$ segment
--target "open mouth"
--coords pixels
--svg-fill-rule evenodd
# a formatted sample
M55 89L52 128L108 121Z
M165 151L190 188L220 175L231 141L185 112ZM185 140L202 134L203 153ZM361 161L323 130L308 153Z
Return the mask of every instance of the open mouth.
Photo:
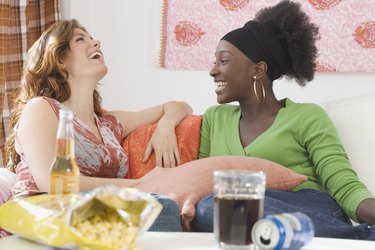
M102 53L98 51L94 52L89 55L89 58L95 60L102 59L103 57Z

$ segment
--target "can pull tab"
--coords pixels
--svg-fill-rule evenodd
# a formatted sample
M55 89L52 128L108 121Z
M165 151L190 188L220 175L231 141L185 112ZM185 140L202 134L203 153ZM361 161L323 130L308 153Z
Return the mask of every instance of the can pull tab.
M270 245L271 241L272 229L270 227L264 226L266 227L263 227L260 233L260 240L262 244L266 246Z

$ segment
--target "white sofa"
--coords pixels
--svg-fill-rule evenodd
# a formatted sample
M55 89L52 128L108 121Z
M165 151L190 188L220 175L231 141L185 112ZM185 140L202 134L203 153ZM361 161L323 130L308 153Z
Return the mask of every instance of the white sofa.
M10 188L15 184L16 180L16 175L12 172L8 170L5 168L0 168L0 205L4 203L7 199L8 200L11 195Z
M375 195L375 114L375 93L368 95L337 100L321 104L321 106L325 109L335 125L353 168L355 169L361 181L365 183L370 191Z
M328 102L320 104L327 112L335 124L345 149L351 162L353 167L358 174L360 179L365 183L370 191L375 195L375 116L372 115L375 113L375 93L365 96L355 97ZM10 195L10 188L15 182L15 175L5 169L0 169L0 206Z

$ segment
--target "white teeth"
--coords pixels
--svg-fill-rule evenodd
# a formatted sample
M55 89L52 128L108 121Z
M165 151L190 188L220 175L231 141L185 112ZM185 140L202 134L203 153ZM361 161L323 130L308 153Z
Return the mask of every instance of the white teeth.
M102 54L99 52L95 52L89 55L90 60L91 59L98 59L102 57Z
M226 86L227 82L221 81L217 82L215 82L216 86L217 87L221 87L222 88Z

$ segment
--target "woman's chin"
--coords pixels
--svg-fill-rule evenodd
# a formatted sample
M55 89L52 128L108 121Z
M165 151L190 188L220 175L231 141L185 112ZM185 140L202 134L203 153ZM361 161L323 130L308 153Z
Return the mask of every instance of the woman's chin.
M105 66L103 67L99 70L98 69L97 76L99 79L100 80L107 74L108 70L107 66L103 65Z
M218 104L222 104L226 103L226 100L225 99L220 97L221 96L217 96L217 102Z

